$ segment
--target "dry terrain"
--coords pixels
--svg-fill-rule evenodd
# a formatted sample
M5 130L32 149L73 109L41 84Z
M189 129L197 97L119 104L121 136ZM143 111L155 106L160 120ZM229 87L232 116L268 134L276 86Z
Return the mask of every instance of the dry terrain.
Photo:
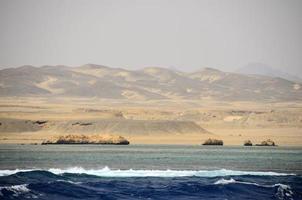
M250 139L254 144L267 139L272 139L279 145L302 146L302 102L297 101L285 102L264 102L199 100L162 100L140 100L116 99L65 97L2 97L0 101L0 143L39 143L53 136L68 134L110 134L122 136L129 140L131 144L200 144L210 137L224 140L224 145L242 145L244 140Z
M120 68L112 68L100 65L88 64L77 67L59 66L25 66L0 70L0 143L38 143L51 137L71 134L80 135L112 135L125 137L133 144L137 143L164 144L200 144L208 138L222 139L226 145L242 145L245 140L250 140L255 144L267 139L272 139L279 145L302 145L302 85L301 80L285 75L257 75L248 71L242 72L225 72L211 68L206 68L190 73L165 68L153 67L148 67L138 70L128 70Z

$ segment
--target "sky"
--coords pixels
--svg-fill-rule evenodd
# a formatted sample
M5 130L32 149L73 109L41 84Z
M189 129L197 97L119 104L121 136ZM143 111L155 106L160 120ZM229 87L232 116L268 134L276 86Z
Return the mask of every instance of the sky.
M144 67L153 66L174 68L184 71L194 71L206 67L216 68L225 71L232 71L251 63L257 62L302 77L302 0L296 0L137 0L0 0L0 68L13 67L24 65L62 65L77 66L88 63L92 63L129 69L139 69Z

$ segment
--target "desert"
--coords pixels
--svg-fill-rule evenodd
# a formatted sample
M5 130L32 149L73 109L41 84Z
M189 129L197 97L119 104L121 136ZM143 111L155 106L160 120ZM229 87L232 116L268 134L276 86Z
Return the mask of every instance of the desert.
M87 135L100 134L108 134L125 137L133 144L190 144L197 145L209 138L216 138L224 141L224 145L242 145L245 140L251 140L255 144L270 138L279 145L288 146L298 146L302 144L302 100L302 93L300 88L295 87L299 83L288 81L284 79L261 76L229 73L207 68L192 74L161 68L148 68L138 71L132 71L89 64L79 67L67 67L45 66L41 68L27 66L0 71L1 82L0 117L0 143L39 143L54 136L70 134L83 134ZM30 76L35 75L30 81L23 79L25 73ZM255 83L243 86L251 81Z
M26 0L0 0L0 199L66 200L70 199L101 200L175 200L222 200L267 199L290 200L302 199L302 5L302 0L155 0Z

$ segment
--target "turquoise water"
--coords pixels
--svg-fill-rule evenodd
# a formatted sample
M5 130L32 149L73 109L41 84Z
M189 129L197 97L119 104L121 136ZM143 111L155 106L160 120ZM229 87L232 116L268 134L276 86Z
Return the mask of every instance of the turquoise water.
M57 168L64 169L74 167L79 167L87 169L101 169L105 167L112 169L141 169L164 170L168 169L175 170L216 170L221 169L251 171L268 171L290 173L302 174L302 148L294 147L249 147L215 146L194 146L172 145L131 145L127 146L101 145L0 145L0 169L42 169Z
M164 200L177 199L185 200L192 199L231 200L246 199L265 200L269 199L282 200L302 200L302 148L286 147L248 147L214 146L187 146L165 145L140 145L118 146L92 145L0 145L0 199L39 199L43 200L92 199L108 200L119 199L127 200L146 199L160 199Z

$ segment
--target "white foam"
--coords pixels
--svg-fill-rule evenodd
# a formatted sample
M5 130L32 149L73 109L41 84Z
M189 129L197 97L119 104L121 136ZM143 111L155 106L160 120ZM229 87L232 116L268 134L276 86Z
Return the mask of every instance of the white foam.
M279 184L275 184L274 187L276 187L277 185L278 189L276 195L278 199L283 200L283 199L287 199L292 200L293 198L293 193L290 186L283 184L277 183Z
M112 170L107 167L100 169L86 169L79 167L73 167L75 168L61 169L49 169L49 171L55 174L72 173L84 174L100 176L105 177L183 177L187 176L208 177L228 176L245 175L252 175L282 176L288 175L290 174L271 172L259 172L237 171L223 169L219 170L161 170L135 170L131 169L127 170Z
M273 172L264 172L242 171L238 171L222 169L218 170L159 170L135 170L131 169L127 170L111 169L107 167L100 169L85 169L81 167L72 167L74 168L61 169L57 168L53 168L46 170L55 174L71 173L80 174L85 174L98 176L103 177L186 177L190 176L203 177L208 177L231 176L248 175L265 176L277 176L296 175L294 174L289 174ZM30 169L22 170L17 169L15 170L0 170L0 176L4 176L14 174L18 172L25 172L32 171L40 169L36 169L28 170Z
M77 184L75 185L79 184L82 184L82 182L76 182L68 180L64 180L58 179L60 180L56 180L56 182L63 182L73 184Z
M14 174L20 172L27 172L35 170L36 169L16 169L14 170L0 170L0 176L5 176Z
M230 180L222 179L220 179L213 184L217 185L225 185L231 183L236 183L236 181L235 180L231 178Z
M234 184L239 184L254 185L259 187L263 187L270 188L278 187L276 195L277 198L281 200L286 199L292 200L293 198L293 193L290 186L288 185L282 184L280 183L272 185L262 185L255 183L249 182L237 181L231 178L229 180L221 178L223 179L220 179L213 184L217 185L221 185Z
M13 196L18 196L23 193L27 193L31 191L27 188L27 184L21 184L23 185L18 185L6 186L0 187L0 196L3 196L2 190L5 189L14 193Z
M264 187L274 187L270 185L269 186L267 185L260 185L256 183L249 182L237 181L231 178L232 179L228 180L222 178L222 179L219 180L214 183L214 184L219 185L223 185L235 183L241 184L252 185Z

